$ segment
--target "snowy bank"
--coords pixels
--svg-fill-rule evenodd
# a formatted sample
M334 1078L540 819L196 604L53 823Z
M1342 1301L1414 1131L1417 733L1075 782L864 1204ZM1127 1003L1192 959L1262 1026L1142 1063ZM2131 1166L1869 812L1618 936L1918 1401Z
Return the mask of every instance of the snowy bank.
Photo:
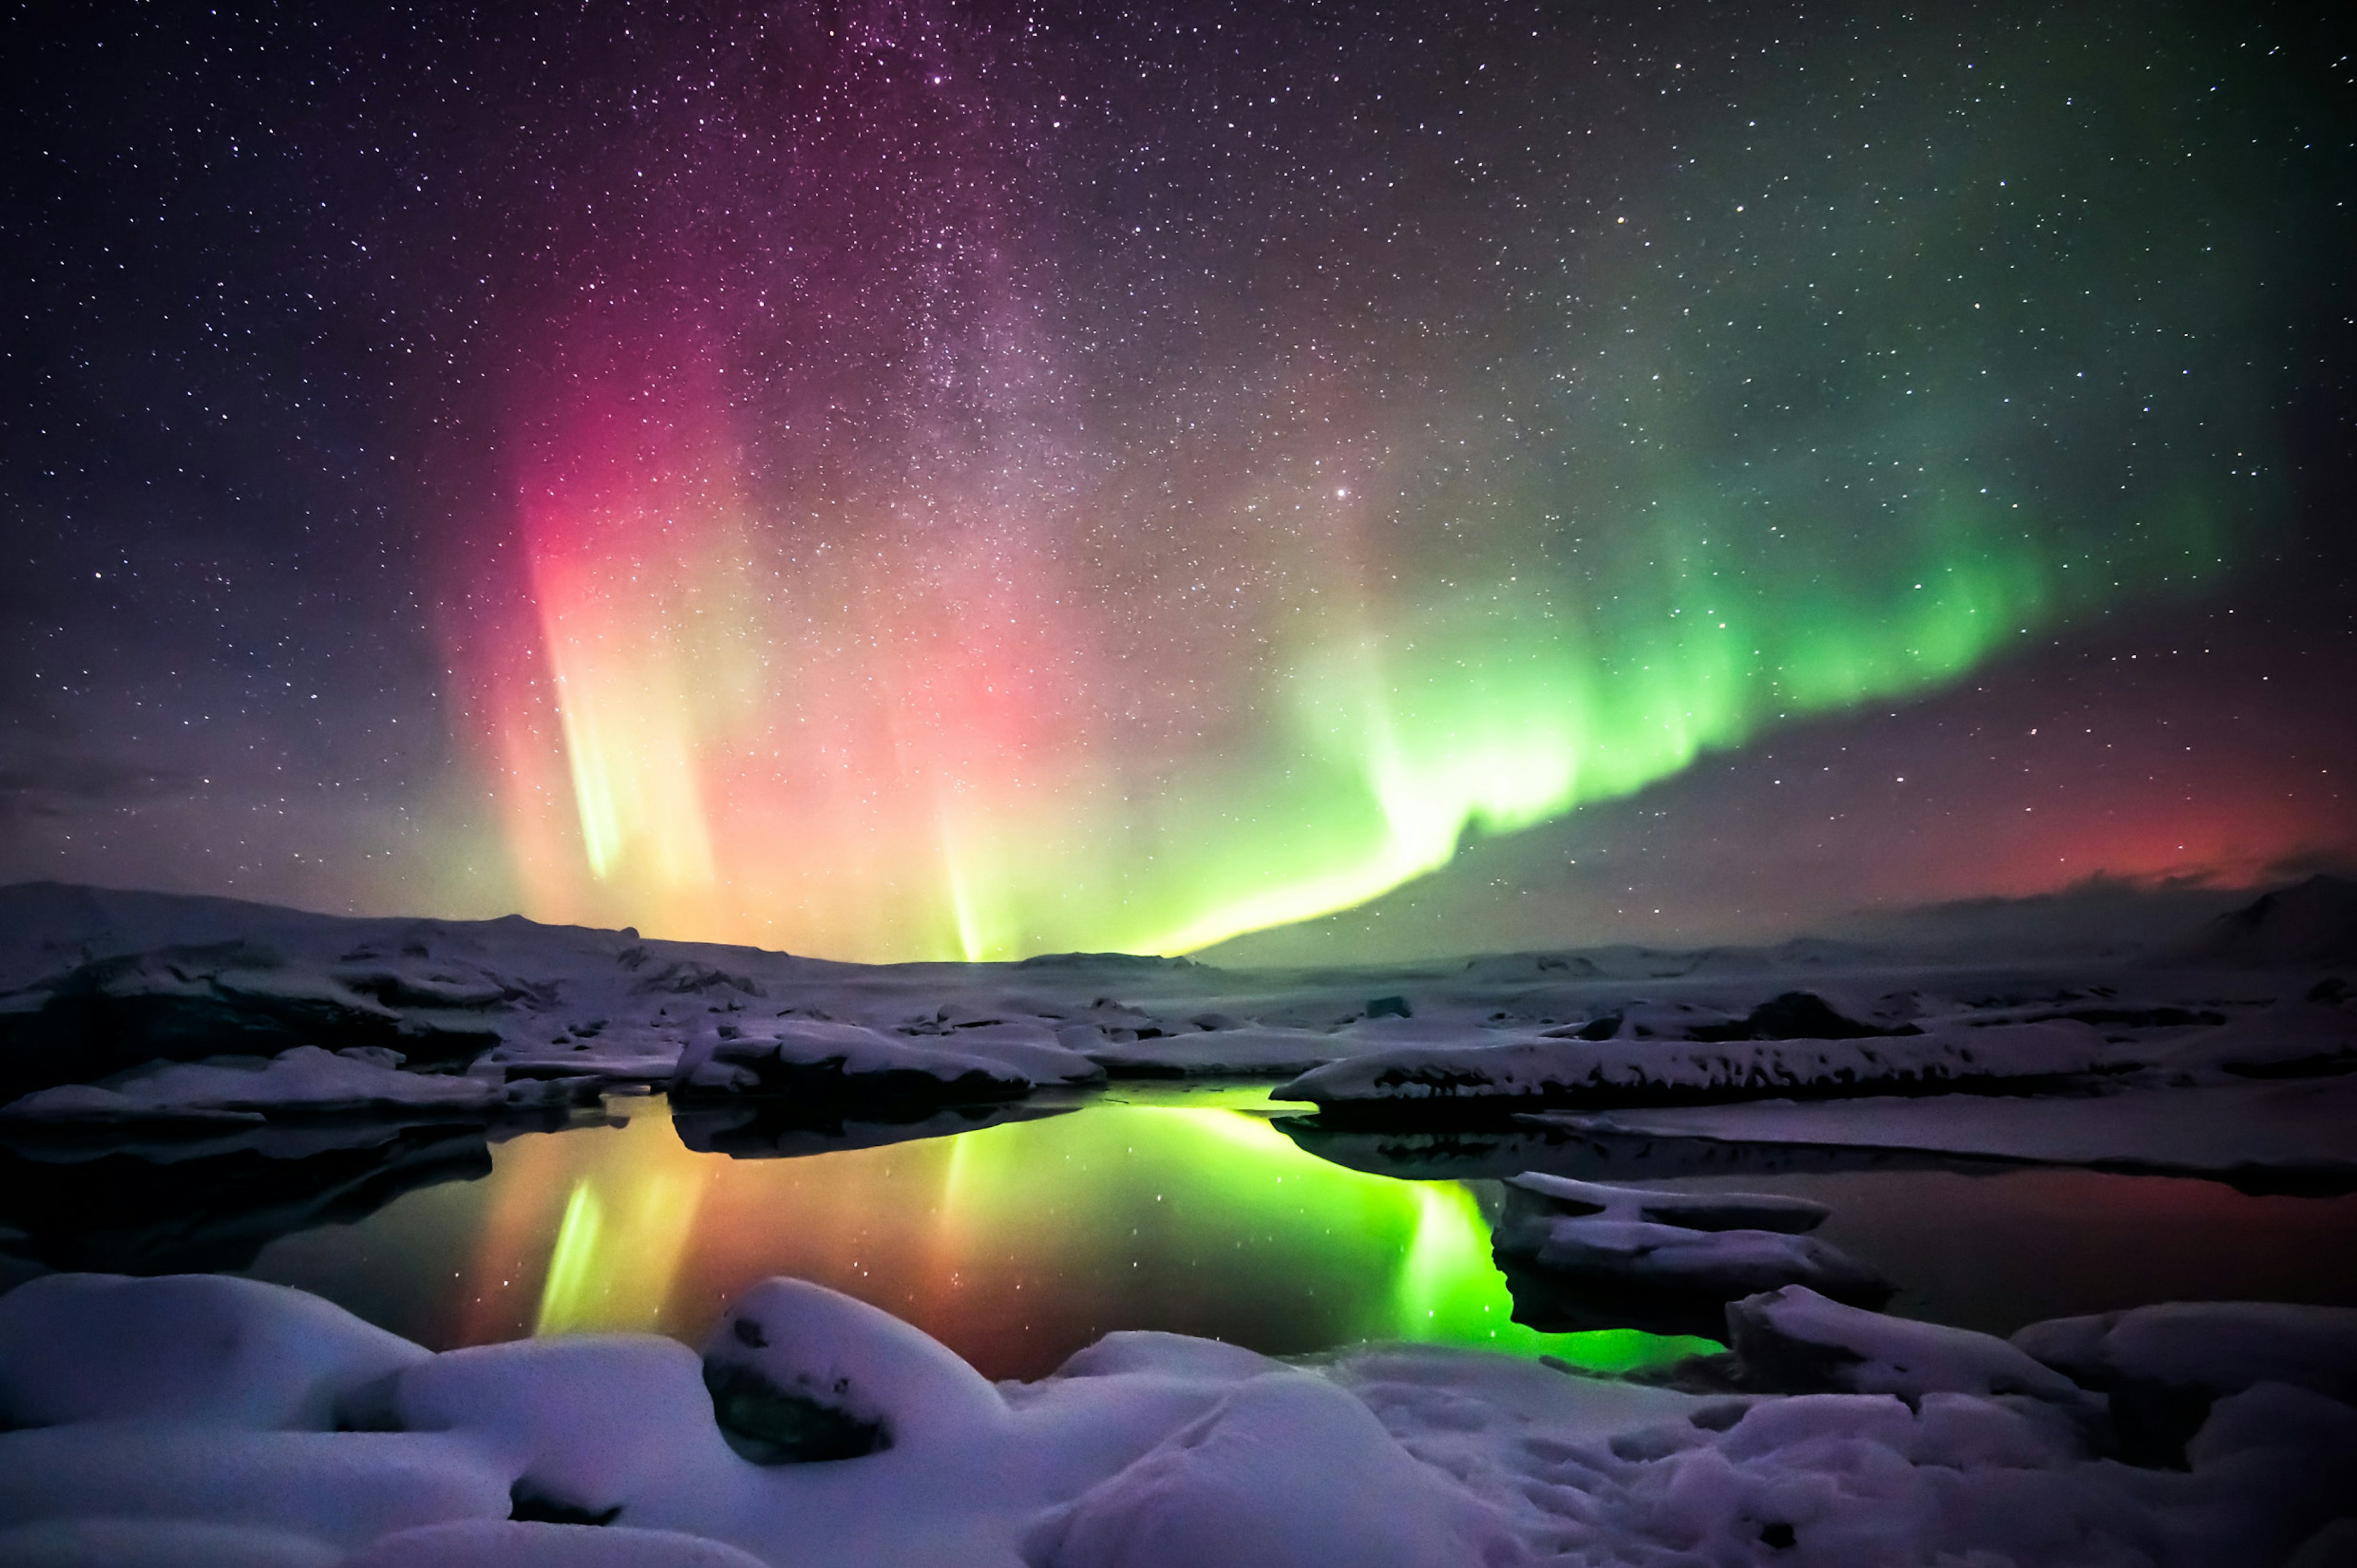
M1622 948L1350 970L1224 971L1184 960L1075 954L1003 963L847 964L765 950L529 922L350 918L206 898L23 884L0 889L0 1103L76 1084L107 1092L54 1096L27 1107L24 1122L157 1124L432 1106L449 1115L471 1099L483 1118L676 1082L686 1097L802 1105L804 1125L919 1120L938 1106L988 1104L1125 1076L1270 1078L1345 1118L1474 1120L1503 1111L1969 1089L2036 1091L2141 1068L2143 1080L2201 1086L2345 1074L2357 1060L2357 1017L2343 977L2317 973L2306 940L2282 947L2309 968L2209 970L2116 961L2092 970L2084 954L1970 968L1929 966L1855 943L1683 952ZM390 1062L400 1079L314 1093L288 1053L307 1048L346 1060ZM172 1078L157 1063L208 1069Z
M2146 1469L2102 1456L2104 1399L2004 1341L1862 1314L1795 1289L1743 1304L1749 1339L1850 1391L1701 1396L1577 1376L1482 1352L1377 1346L1296 1365L1176 1335L1114 1334L1037 1383L991 1384L934 1341L872 1307L799 1281L770 1281L738 1301L702 1354L653 1336L579 1336L427 1354L298 1292L232 1279L52 1275L0 1297L0 1559L16 1564L597 1565L987 1568L1489 1568L1542 1563L2272 1565L2332 1526L2357 1450L2357 1410L2316 1384L2262 1380L2214 1400L2176 1469Z

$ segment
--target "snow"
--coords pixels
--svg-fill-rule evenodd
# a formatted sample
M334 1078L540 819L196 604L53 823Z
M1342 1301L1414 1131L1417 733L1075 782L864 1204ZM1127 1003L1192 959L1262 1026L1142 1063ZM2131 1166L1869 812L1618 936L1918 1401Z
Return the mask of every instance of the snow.
M461 1439L414 1434L253 1432L210 1423L128 1420L86 1423L14 1432L0 1436L0 1529L64 1518L193 1519L219 1524L256 1523L350 1550L395 1530L453 1518L504 1518L510 1506L509 1487L497 1470Z
M62 1273L36 1278L0 1297L0 1415L8 1426L47 1426L136 1417L220 1423L262 1430L332 1430L339 1403L359 1387L427 1359L426 1352L304 1292L235 1277L194 1274L138 1281L119 1276Z
M992 1384L940 1344L874 1306L786 1279L747 1291L700 1352L650 1335L551 1338L429 1354L301 1293L218 1276L48 1275L0 1299L0 1562L61 1564L939 1564L945 1568L1158 1568L1163 1563L2220 1564L2346 1561L2346 1478L2357 1466L2353 1315L2265 1304L2176 1304L2032 1326L2009 1342L1845 1305L1878 1282L1808 1234L1824 1210L1793 1198L1616 1187L1520 1172L1545 1129L1891 1148L2344 1183L2357 1161L2357 1008L2312 966L2332 945L2334 890L2259 910L2215 955L2232 970L2071 958L1940 969L1849 943L1678 954L1628 948L1366 971L1227 972L1185 961L1071 954L1017 964L862 966L521 921L354 920L210 900L38 886L0 889L0 1124L66 1186L105 1137L165 1164L234 1148L287 1165L268 1190L304 1213L328 1213L378 1144L423 1171L483 1168L497 1120L575 1107L602 1091L677 1084L689 1145L765 1155L945 1134L1060 1110L1105 1076L1291 1076L1325 1113L1437 1122L1561 1103L1467 1153L1466 1173L1512 1176L1497 1252L1545 1310L1675 1299L1736 1352L1658 1388L1438 1347L1366 1346L1290 1362L1173 1334L1113 1333L1038 1382ZM105 1241L145 1269L164 1255L233 1268L254 1230L243 1211ZM441 1122L414 1135L360 1117Z
M1330 1562L1366 1568L1456 1568L1461 1564L1515 1561L1524 1553L1506 1521L1440 1472L1411 1457L1360 1400L1311 1375L1276 1372L1242 1381L1210 1411L1038 1524L1026 1541L1024 1557L1042 1568L1292 1568Z
M2221 1074L2243 1078L2279 1078L2345 1074L2357 1069L2357 1010L2300 1000L2284 1002L2213 1028L2191 1030L2159 1051L2157 1064L2180 1073Z
M509 918L471 922L331 917L207 898L27 884L0 889L0 1099L18 1096L17 1125L171 1129L401 1106L485 1120L588 1104L601 1092L679 1084L690 1098L774 1102L761 1116L806 1101L805 1123L918 1122L942 1105L1004 1103L1124 1076L1268 1077L1338 1114L1415 1119L1559 1106L1604 1109L1654 1102L2046 1087L2126 1077L2150 1088L2319 1080L2357 1062L2357 1012L2310 968L2251 969L2252 951L2310 954L2314 942L2238 947L2214 968L2071 952L1943 968L1898 950L1824 940L1681 953L1626 947L1361 970L1225 971L1179 960L1060 954L1015 963L865 966ZM2289 910L2304 933L2339 918L2313 890L2251 917L2271 930Z
M62 1085L29 1094L0 1109L0 1120L45 1123L170 1122L276 1112L323 1113L390 1109L477 1112L509 1102L507 1088L501 1080L411 1073L400 1070L398 1054L377 1047L350 1047L332 1052L316 1046L298 1046L259 1063L223 1059L160 1065L117 1076L100 1085ZM533 1100L544 1098L546 1090L535 1085Z
M425 1526L382 1537L361 1552L340 1560L345 1568L763 1568L762 1560L716 1541L672 1531L511 1520L467 1520Z
M1525 1172L1509 1179L1509 1188L1544 1199L1555 1211L1570 1216L1588 1215L1682 1227L1699 1231L1749 1230L1798 1235L1818 1228L1833 1212L1826 1205L1803 1197L1784 1195L1656 1189L1588 1182L1540 1172Z
M46 1520L0 1531L0 1561L17 1568L331 1568L349 1560L345 1553L321 1541L286 1531L181 1519L153 1520L98 1517Z
M1889 1316L1829 1299L1804 1285L1791 1285L1729 1304L1727 1317L1730 1348L1753 1379L1770 1386L1835 1389L1859 1394L1891 1394L1911 1402L1934 1391L1990 1396L2018 1394L2075 1407L2090 1402L2076 1383L2007 1341L1969 1330Z
M1978 1028L1954 1028L1902 1037L1754 1040L1719 1043L1538 1038L1490 1046L1410 1047L1372 1053L1311 1070L1272 1091L1272 1098L1314 1101L1323 1112L1414 1103L1513 1108L1689 1099L1760 1098L1782 1094L1847 1095L1879 1088L1924 1090L1951 1084L1986 1085L2096 1073L2124 1066L2120 1054L2089 1026L2066 1019Z
M2102 1456L2104 1399L2001 1340L1846 1308L1796 1286L1740 1304L1750 1336L1835 1391L1706 1396L1568 1374L1501 1356L1430 1347L1371 1347L1291 1364L1166 1333L1111 1335L1039 1383L991 1385L936 1342L877 1309L800 1281L769 1281L737 1302L703 1356L650 1335L543 1339L428 1355L296 1292L208 1276L151 1281L53 1275L0 1299L12 1430L0 1434L0 1561L38 1564L537 1565L845 1568L872 1563L969 1568L1154 1568L1710 1563L2230 1565L2323 1558L2357 1450L2357 1409L2317 1385L2314 1344L2342 1345L2343 1323L2279 1366L2244 1358L2184 1449L2184 1469L2144 1468ZM857 1457L760 1464L731 1451L705 1389L737 1372L883 1428L890 1441ZM2204 1327L2165 1308L2045 1333L2110 1367L2199 1372ZM2270 1325L2245 1316L2224 1337L2261 1347Z
M1828 1211L1820 1204L1767 1195L1683 1194L1619 1187L1527 1172L1507 1181L1507 1205L1492 1233L1495 1252L1545 1275L1549 1285L1577 1304L1605 1287L1610 1305L1625 1321L1659 1331L1716 1333L1719 1304L1786 1284L1804 1284L1844 1300L1880 1302L1890 1294L1888 1282L1857 1259L1801 1232L1823 1221ZM1627 1299L1630 1291L1665 1298L1654 1303Z
M883 1100L921 1105L1022 1099L1037 1086L1031 1078L989 1056L895 1038L860 1025L823 1021L791 1020L749 1032L731 1024L692 1042L677 1062L673 1091L687 1100L701 1092L788 1094L820 1103Z
M1122 1077L1267 1077L1297 1075L1351 1053L1357 1042L1342 1036L1307 1030L1240 1026L1225 1020L1228 1026L1157 1036L1151 1039L1112 1040L1092 1025L1066 1030L1061 1038L1108 1072Z
M2030 1325L2013 1336L2013 1345L2086 1387L2111 1390L2134 1381L2197 1389L2212 1398L2239 1392L2263 1381L2286 1384L2357 1403L2357 1309L2278 1303L2172 1303Z
M1729 1143L1904 1149L2158 1172L2268 1175L2277 1186L2306 1177L2343 1181L2357 1165L2357 1077L2286 1082L2256 1082L2182 1088L2120 1086L2114 1093L2046 1098L1959 1095L1617 1109L1604 1113L1534 1115L1533 1122L1577 1132L1710 1139Z

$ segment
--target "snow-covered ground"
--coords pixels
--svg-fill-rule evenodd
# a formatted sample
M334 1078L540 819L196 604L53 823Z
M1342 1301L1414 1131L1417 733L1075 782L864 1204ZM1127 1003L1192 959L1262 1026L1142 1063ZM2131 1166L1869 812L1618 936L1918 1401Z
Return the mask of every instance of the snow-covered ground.
M1840 1306L1799 1286L1747 1299L1734 1310L1738 1363L1710 1394L1593 1379L1483 1353L1382 1346L1289 1365L1205 1339L1113 1334L1039 1383L993 1385L934 1341L874 1308L801 1281L771 1280L738 1300L701 1354L652 1336L544 1338L431 1355L298 1292L231 1278L53 1275L0 1299L0 1558L17 1565L733 1564L968 1568L1498 1568L1528 1563L2243 1564L2345 1562L2351 1474L2357 1474L2357 1313L2212 1305L2194 1323L2148 1315L2037 1326L2008 1342ZM2156 1434L2123 1428L2115 1394L2142 1378L2177 1393L2174 1464L2117 1458Z
M2172 953L1943 966L1906 953L1824 941L1682 953L1631 949L1486 958L1378 971L1226 972L1178 960L1070 954L1005 964L864 966L523 921L355 920L212 899L38 885L0 887L0 1127L63 1130L404 1110L484 1119L587 1102L609 1087L672 1087L684 1102L762 1101L765 1120L910 1122L1125 1076L1265 1077L1332 1120L1501 1119L1528 1109L1612 1110L1698 1101L1830 1100L1966 1089L1984 1093L2126 1087L2172 1093L2116 1104L2224 1107L2255 1145L2276 1116L2346 1125L2332 1095L2216 1092L2252 1082L2328 1083L2357 1064L2357 991L2330 969L2347 886L2321 880L2229 917ZM1945 1094L1928 1106L1804 1107L1826 1124L1938 1126L2002 1115ZM2114 1112L2118 1120L2218 1123L2216 1109ZM2300 1135L2301 1157L2346 1161L2346 1141ZM1644 1126L1718 1126L1698 1110ZM2080 1157L2068 1139L2039 1145L2040 1157Z
M2357 1554L2357 1313L2265 1304L2173 1305L2031 1326L2011 1342L1871 1312L1882 1282L1807 1232L1822 1211L1794 1199L1664 1191L1525 1174L1524 1151L1593 1143L1597 1169L1684 1174L1663 1150L1718 1170L1770 1167L1786 1151L1900 1150L2219 1175L2346 1189L2357 1177L2357 969L2345 884L2264 899L2167 951L1971 962L1820 941L1763 950L1512 955L1380 971L1226 972L1182 961L1075 954L1012 964L868 967L520 921L350 920L219 901L39 886L0 888L0 1137L24 1168L68 1185L114 1150L251 1180L261 1236L274 1204L331 1218L359 1191L481 1170L503 1128L591 1115L601 1093L668 1090L690 1147L766 1155L943 1134L1065 1110L1113 1077L1259 1077L1300 1112L1303 1146L1363 1168L1512 1178L1494 1245L1531 1313L1715 1334L1733 1351L1655 1387L1435 1347L1366 1347L1293 1364L1166 1334L1113 1334L1039 1383L994 1385L913 1327L810 1283L776 1280L740 1298L702 1355L651 1337L577 1337L427 1353L298 1293L220 1276L47 1275L0 1300L0 1563L942 1564L1076 1568L1278 1564L2326 1564ZM239 1267L240 1232L195 1251L162 1219L121 1241L135 1266Z

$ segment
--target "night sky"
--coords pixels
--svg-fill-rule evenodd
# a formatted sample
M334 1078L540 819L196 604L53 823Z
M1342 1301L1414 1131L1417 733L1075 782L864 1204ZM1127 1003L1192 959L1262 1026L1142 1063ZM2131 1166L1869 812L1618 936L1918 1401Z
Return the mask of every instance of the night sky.
M169 888L371 913L526 914L865 959L1186 949L1306 918L1323 957L1776 935L1864 908L2104 884L2244 886L2357 862L2357 61L2336 6L2136 4L1887 6L1128 6L17 7L0 47L0 875Z

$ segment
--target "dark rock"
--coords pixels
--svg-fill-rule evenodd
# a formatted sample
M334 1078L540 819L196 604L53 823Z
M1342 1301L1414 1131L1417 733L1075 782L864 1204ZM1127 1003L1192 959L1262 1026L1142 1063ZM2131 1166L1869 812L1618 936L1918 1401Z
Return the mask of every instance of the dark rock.
M865 1456L891 1447L890 1433L881 1423L866 1420L799 1391L780 1388L748 1365L706 1359L704 1376L721 1433L733 1450L752 1463L768 1466L831 1462ZM736 1326L741 1339L745 1322L740 1318Z
M511 1488L511 1509L510 1518L514 1520L584 1526L606 1526L614 1523L623 1509L619 1503L601 1509L567 1501L538 1488L529 1477L517 1481Z
M1753 1040L1808 1039L1846 1039L1916 1035L1921 1032L1912 1025L1880 1026L1845 1016L1814 993L1794 991L1782 993L1755 1006L1745 1019L1722 1025L1699 1025L1687 1030L1689 1038L1706 1043ZM1583 1035L1584 1039L1610 1037Z

